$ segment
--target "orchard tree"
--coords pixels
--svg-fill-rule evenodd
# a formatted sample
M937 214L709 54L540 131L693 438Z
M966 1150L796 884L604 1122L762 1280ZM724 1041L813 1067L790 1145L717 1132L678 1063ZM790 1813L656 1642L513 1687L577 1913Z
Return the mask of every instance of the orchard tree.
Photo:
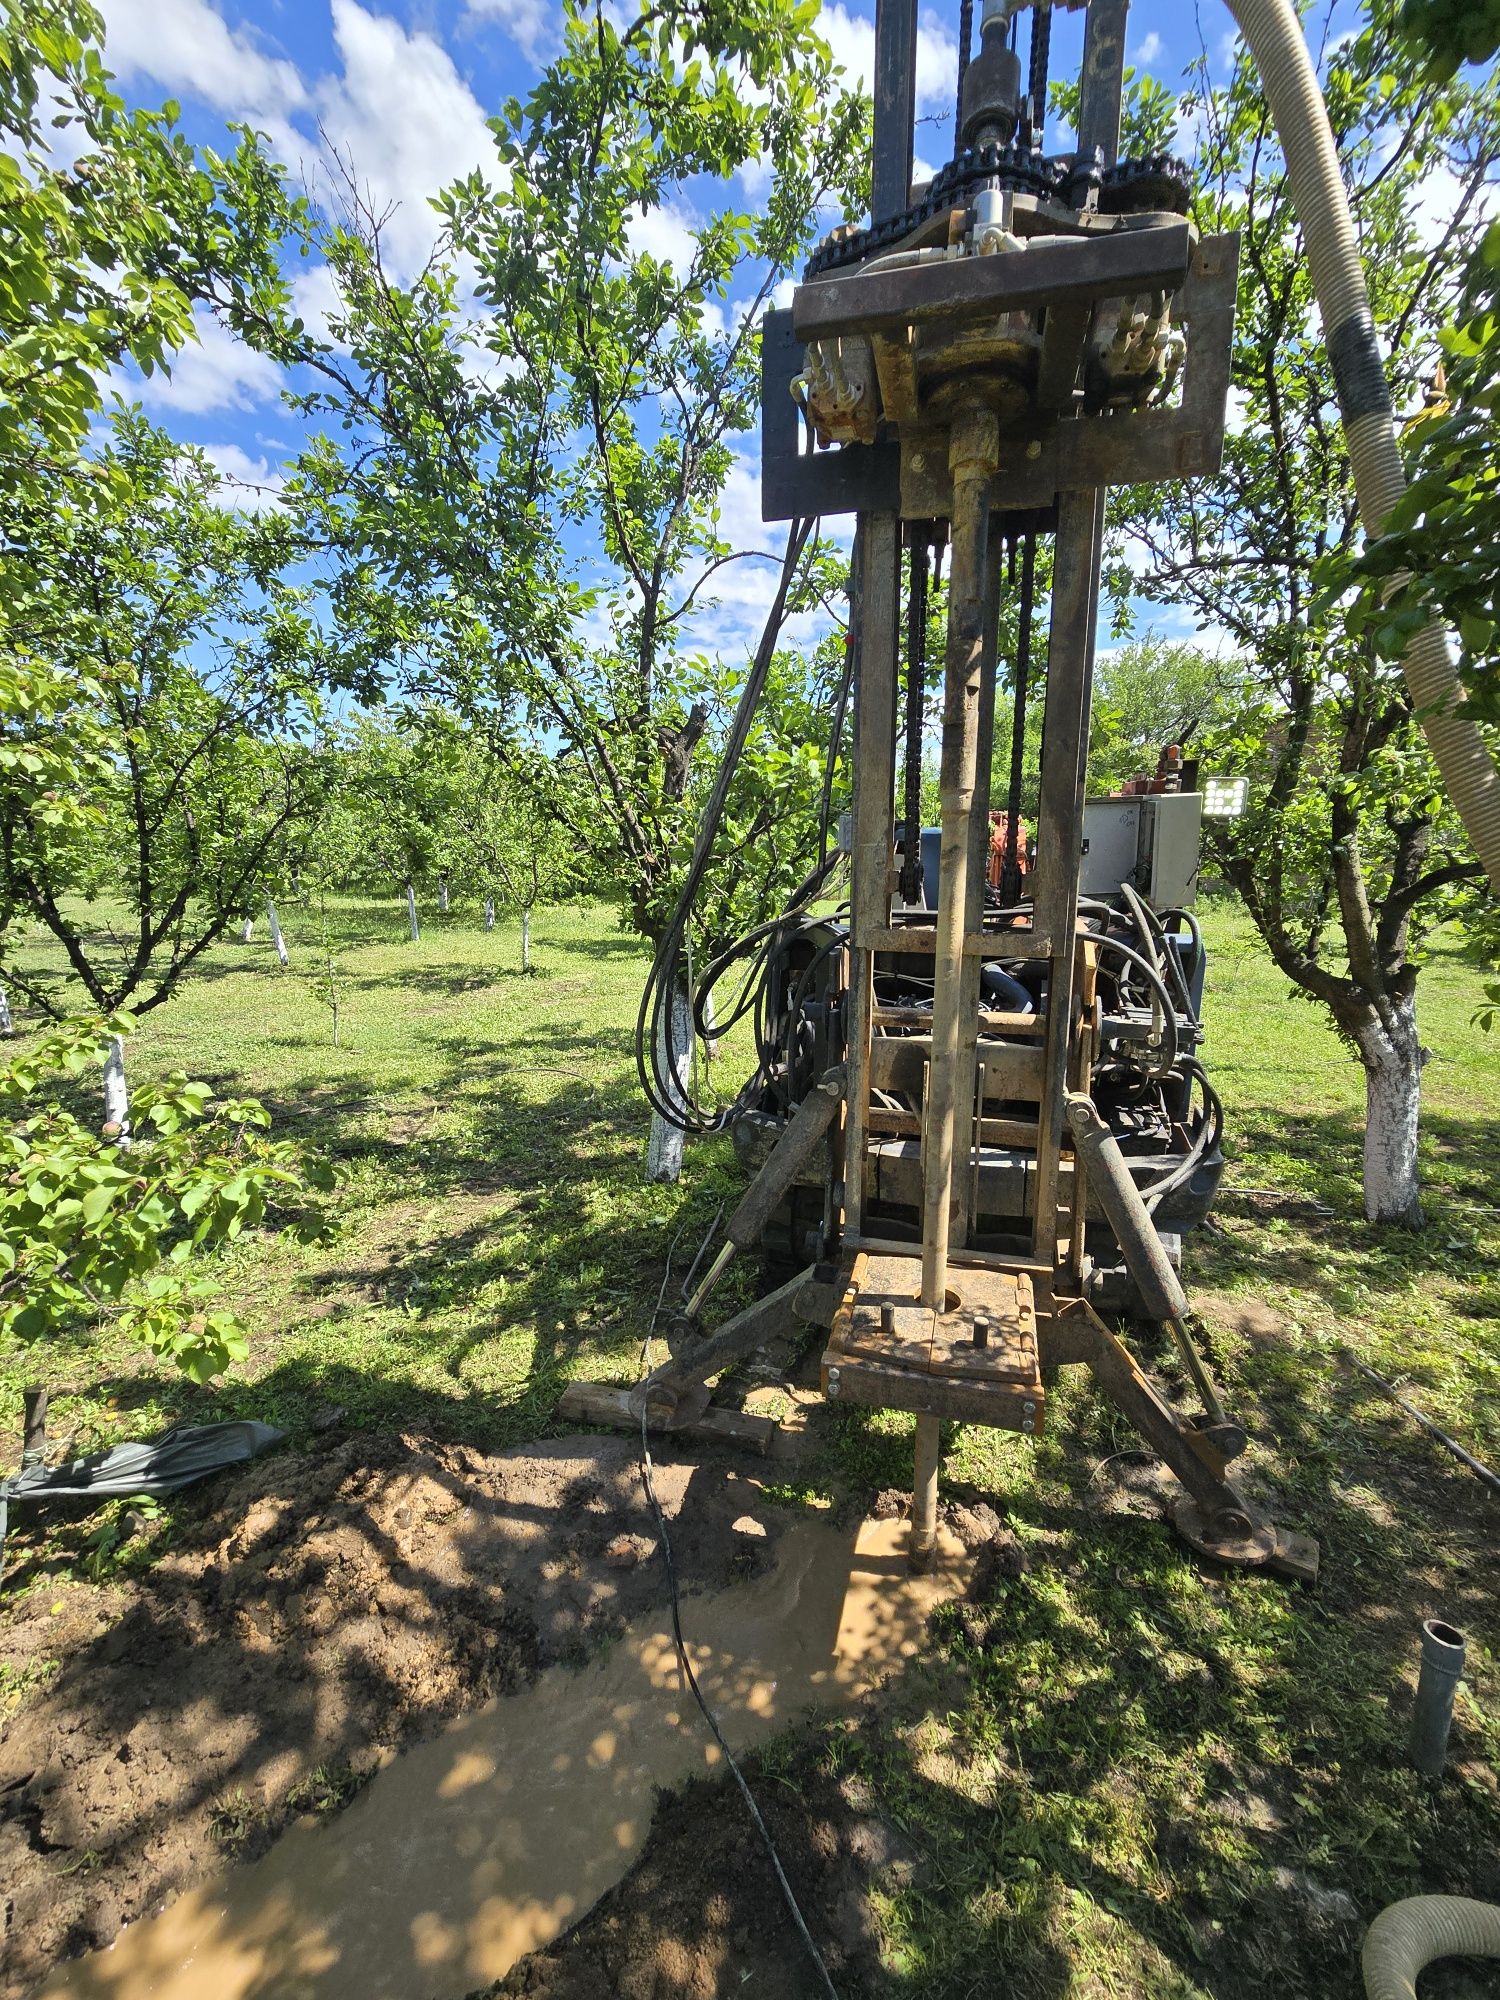
M807 243L816 209L838 195L863 152L864 106L842 90L803 0L679 0L624 14L598 3L565 7L562 50L525 104L512 100L495 123L494 163L436 200L445 230L430 267L403 286L388 269L379 221L349 188L347 216L321 238L342 302L303 407L336 438L305 455L302 488L326 512L329 540L341 551L340 602L364 628L384 630L387 653L407 690L434 694L486 729L494 718L569 758L591 798L569 821L643 936L656 939L688 846L693 764L713 724L696 660L718 588L753 563L769 578L765 556L730 537L723 499L736 437L756 420L761 310ZM708 202L741 169L764 175L765 198L756 216ZM813 545L788 569L788 610L811 607L824 583ZM458 271L478 274L471 296L461 290Z
M1358 511L1305 257L1273 125L1243 49L1227 86L1210 88L1203 74L1185 104L1201 131L1196 217L1201 227L1241 231L1241 275L1234 361L1236 406L1221 476L1125 492L1113 508L1119 548L1135 550L1133 568L1116 570L1118 589L1179 606L1228 633L1248 676L1240 713L1213 745L1215 758L1253 778L1249 811L1239 820L1214 822L1207 837L1219 871L1241 896L1277 965L1309 1000L1323 1007L1362 1063L1367 1083L1364 1207L1371 1220L1418 1222L1417 1151L1422 1050L1415 1007L1423 940L1481 872L1448 806L1396 665L1321 581L1328 564L1359 549ZM1480 211L1500 153L1500 88L1493 77L1435 82L1409 54L1382 3L1357 37L1328 41L1322 76L1397 406L1418 403L1482 230ZM1140 136L1161 139L1175 107L1154 85L1135 93L1133 112ZM1429 197L1437 184L1449 191L1434 217Z
M0 10L0 491L35 499L59 471L71 471L109 373L129 360L146 373L169 367L173 353L194 338L192 307L211 302L237 327L276 328L289 296L279 265L279 238L302 214L251 137L243 132L230 158L194 148L175 128L175 108L129 111L113 91L101 54L102 18L88 0L4 0Z
M449 823L444 835L466 886L481 894L488 926L497 911L520 917L522 972L531 972L531 920L535 908L557 901L581 884L578 847L567 822L576 815L569 795L578 791L575 772L540 753L513 746L495 746L454 719L446 729L453 774Z
M1154 772L1162 746L1186 738L1193 754L1236 709L1245 677L1245 666L1233 653L1217 653L1195 643L1170 640L1151 632L1100 654L1096 667L1089 753L1090 789L1101 790L1116 786L1144 770Z
M31 928L51 935L67 964L62 980L6 955L14 990L53 1019L77 1010L79 995L102 1012L159 1006L191 965L278 880L297 841L319 811L328 770L318 739L323 690L340 679L339 656L317 625L310 585L290 578L308 545L290 511L245 515L226 506L222 480L200 453L177 444L132 411L115 416L110 443L65 478L12 495L0 552L0 586L6 599L0 712L0 937Z

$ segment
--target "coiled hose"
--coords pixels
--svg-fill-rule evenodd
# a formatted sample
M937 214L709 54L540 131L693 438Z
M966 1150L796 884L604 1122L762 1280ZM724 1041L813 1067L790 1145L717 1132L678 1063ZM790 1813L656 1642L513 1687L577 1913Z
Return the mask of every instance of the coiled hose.
M1284 153L1295 209L1303 230L1356 486L1362 523L1368 535L1380 534L1407 482L1339 160L1322 93L1298 18L1289 0L1228 0L1229 9L1253 55ZM1411 639L1401 662L1407 686L1445 786L1493 886L1500 889L1500 775L1477 725L1453 712L1462 695L1445 627L1434 618Z
M1417 1976L1436 1959L1454 1956L1500 1957L1500 1907L1461 1897L1430 1895L1411 1898L1388 1907L1372 1922L1364 1942L1361 1962L1367 2000L1417 2000Z

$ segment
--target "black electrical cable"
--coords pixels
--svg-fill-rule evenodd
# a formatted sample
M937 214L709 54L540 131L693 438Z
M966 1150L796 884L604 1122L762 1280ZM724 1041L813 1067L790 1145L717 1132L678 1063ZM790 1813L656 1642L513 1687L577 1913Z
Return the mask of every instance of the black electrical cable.
M704 809L684 885L647 977L637 1018L635 1051L638 1076L651 1109L670 1124L688 1133L721 1130L733 1114L733 1106L709 1111L689 1101L679 1076L662 1076L657 1046L663 1039L672 1051L672 1035L661 1036L664 1024L669 1028L680 984L679 975L688 923L719 827L728 793L770 668L797 566L814 527L813 519L805 518L792 522L776 592L736 711L718 772Z
M1033 147L1041 149L1047 109L1048 74L1050 57L1051 8L1049 4L1038 4L1033 7L1030 39L1028 93L1031 104L1031 135Z
M1008 904L1016 902L1020 895L1019 826L1026 725L1026 710L1030 673L1035 580L1036 531L1028 528L1023 539L1021 581L1007 801L1007 819L1000 885L1001 902Z
M928 530L924 524L918 528L910 553L910 581L907 618L907 668L902 838L903 859L899 882L900 897L910 906L924 903L921 826L921 805L929 562Z

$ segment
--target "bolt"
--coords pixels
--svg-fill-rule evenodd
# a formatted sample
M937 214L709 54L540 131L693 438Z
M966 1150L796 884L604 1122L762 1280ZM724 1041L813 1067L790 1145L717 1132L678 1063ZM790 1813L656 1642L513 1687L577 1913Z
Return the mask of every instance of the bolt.
M973 1343L975 1347L982 1350L988 1347L990 1331L990 1321L985 1315L976 1315L973 1325Z
M880 1315L881 1331L886 1334L895 1334L895 1308L893 1303L885 1302L881 1304Z
M828 1372L827 1393L830 1398L836 1398L840 1392L840 1377L838 1368L830 1368Z
M1042 446L1039 440L1033 439L1026 444L1025 456L1030 460L1034 460L1040 457L1042 452Z
M911 471L920 474L925 470L926 463L925 454L921 452L914 452L910 458Z

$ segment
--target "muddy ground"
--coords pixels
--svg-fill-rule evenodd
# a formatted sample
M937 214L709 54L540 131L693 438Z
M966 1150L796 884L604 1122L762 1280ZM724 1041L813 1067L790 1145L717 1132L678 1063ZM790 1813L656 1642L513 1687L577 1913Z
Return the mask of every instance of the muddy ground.
M332 1435L321 1453L273 1455L199 1493L169 1550L139 1579L108 1590L31 1588L0 1637L0 1669L17 1678L48 1657L60 1666L5 1722L0 1737L0 1879L4 1885L0 1997L19 2000L56 1960L108 1944L120 1927L226 1863L261 1853L298 1813L338 1810L389 1751L429 1734L457 1713L522 1685L553 1662L579 1660L665 1596L632 1442L590 1436L494 1455L413 1436ZM778 1533L736 1531L748 1495L730 1467L659 1462L656 1479L684 1586L720 1587L774 1562Z

